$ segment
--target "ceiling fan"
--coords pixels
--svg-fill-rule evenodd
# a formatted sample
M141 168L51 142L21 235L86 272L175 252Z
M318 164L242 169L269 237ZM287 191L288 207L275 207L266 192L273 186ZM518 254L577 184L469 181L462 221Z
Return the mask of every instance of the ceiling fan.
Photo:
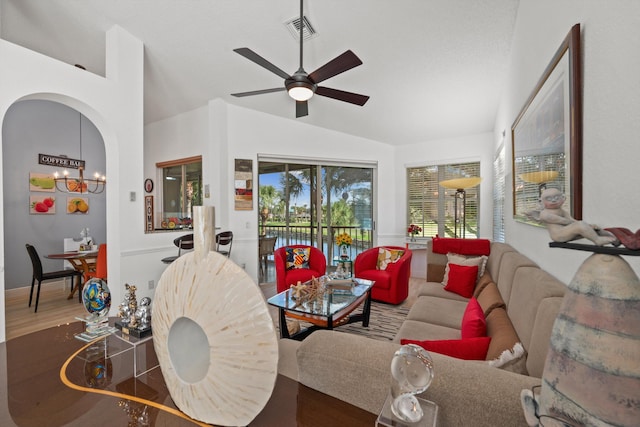
M300 43L300 67L294 74L290 75L248 48L238 48L234 51L284 79L284 87L231 94L232 96L242 97L284 91L286 90L291 97L296 100L296 118L308 115L308 100L315 94L362 106L368 101L369 96L344 91L317 85L321 82L357 66L363 63L350 49L309 74L303 69L303 0L300 0L300 21L299 25Z

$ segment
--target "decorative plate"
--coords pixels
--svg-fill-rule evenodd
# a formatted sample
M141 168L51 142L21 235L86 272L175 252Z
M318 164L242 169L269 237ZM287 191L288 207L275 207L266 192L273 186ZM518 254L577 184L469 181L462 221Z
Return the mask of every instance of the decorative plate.
M177 258L162 274L155 293L152 323L154 346L166 384L172 398L179 409L194 419L217 425L248 425L262 410L271 396L277 375L278 343L275 327L263 295L259 287L244 270L228 258L212 250L198 259L198 250Z

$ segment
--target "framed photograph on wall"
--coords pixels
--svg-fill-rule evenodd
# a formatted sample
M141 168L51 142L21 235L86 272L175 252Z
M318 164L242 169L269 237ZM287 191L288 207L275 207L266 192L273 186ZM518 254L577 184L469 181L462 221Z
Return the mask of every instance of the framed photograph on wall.
M576 24L571 29L552 59L512 126L513 180L513 214L516 221L537 225L541 225L537 220L537 214L541 209L539 201L541 191L548 187L557 188L567 196L564 208L576 219L582 219L582 111L580 25Z
M29 188L30 192L56 192L54 177L52 174L31 172L29 174Z
M37 195L31 195L29 199L29 210L30 214L56 214L56 200L53 196Z
M235 159L234 186L235 198L235 210L252 210L253 206L253 184L252 159Z

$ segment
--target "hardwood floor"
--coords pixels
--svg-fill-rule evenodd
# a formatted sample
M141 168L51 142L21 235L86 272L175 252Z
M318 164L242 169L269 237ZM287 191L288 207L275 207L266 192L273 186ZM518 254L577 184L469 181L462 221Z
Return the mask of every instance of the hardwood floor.
M5 297L6 338L7 340L34 332L43 329L75 321L75 317L87 315L83 305L78 302L77 294L72 300L67 299L69 292L69 286L62 281L51 281L42 284L38 312L34 314L35 298L35 289L32 306L28 307L30 287L6 290Z

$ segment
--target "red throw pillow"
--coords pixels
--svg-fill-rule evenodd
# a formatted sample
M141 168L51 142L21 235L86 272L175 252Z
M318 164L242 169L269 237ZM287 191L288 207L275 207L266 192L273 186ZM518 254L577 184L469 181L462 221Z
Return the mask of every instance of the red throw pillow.
M461 330L461 339L486 336L486 320L483 311L476 298L471 298L466 308L462 319Z
M454 264L449 264L449 271L447 283L444 289L451 292L458 294L466 298L472 298L475 287L478 271L478 266L465 266Z
M415 344L424 348L425 350L465 360L485 360L487 355L491 337L476 337L467 339L451 340L432 340L422 341L405 339L401 339L401 344Z

